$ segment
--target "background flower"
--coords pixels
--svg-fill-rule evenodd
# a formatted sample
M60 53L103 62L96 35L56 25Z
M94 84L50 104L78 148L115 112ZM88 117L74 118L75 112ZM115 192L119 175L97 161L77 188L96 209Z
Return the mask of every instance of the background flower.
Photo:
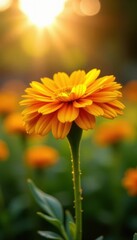
M1 140L0 141L0 161L6 160L9 156L9 150L7 145L5 141Z
M135 168L131 168L126 171L124 176L122 182L123 187L127 190L128 194L132 196L136 196L137 194L137 169Z
M22 117L20 112L14 112L10 114L5 118L4 122L4 126L6 130L9 134L26 134L26 132L23 122Z
M36 168L42 168L51 166L56 164L59 157L58 151L51 147L47 146L33 146L28 148L25 153L25 160L28 166L30 166Z
M125 120L118 120L111 122L103 123L97 127L94 133L95 141L97 144L101 145L105 145L114 144L119 142L133 137L134 133L134 128L132 124L124 119Z

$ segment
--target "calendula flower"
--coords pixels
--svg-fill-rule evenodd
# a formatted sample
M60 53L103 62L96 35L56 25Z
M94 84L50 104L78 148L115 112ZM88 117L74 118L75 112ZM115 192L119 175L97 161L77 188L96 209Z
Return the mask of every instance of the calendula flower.
M17 101L18 103L17 97L14 93L10 92L2 91L0 93L0 114L3 115L8 114L14 111L15 111L15 110L17 107Z
M51 166L57 163L57 162L59 155L57 151L53 148L48 146L33 146L31 147L30 147L26 150L25 157L26 162L29 166L37 168L42 168Z
M94 135L96 143L100 145L105 145L114 144L118 142L122 141L126 139L132 138L134 134L134 130L132 124L129 122L125 120L116 120L118 121L104 123L99 126L96 130Z
M6 129L8 133L13 134L26 134L25 126L24 126L21 114L19 112L15 112L10 114L5 118L4 123L5 129Z
M124 99L129 101L137 103L137 80L132 80L127 83L125 85L123 89L123 95Z
M53 135L56 138L63 138L68 135L71 128L73 121L82 129L86 130L94 128L95 124L95 118L98 116L102 116L106 118L114 118L118 115L122 114L122 110L125 106L117 99L122 96L120 91L121 85L115 81L115 77L112 75L99 78L100 70L94 69L86 73L82 70L74 71L69 77L66 73L62 72L54 74L53 79L47 78L42 78L40 82L33 81L30 85L31 87L26 89L26 95L23 96L25 99L21 101L21 105L27 106L26 107L23 112L23 119L25 123L26 129L29 134L33 133L42 135L46 135L51 130Z
M123 179L122 182L123 187L127 190L129 195L134 196L136 196L137 194L137 168L131 168L126 171Z
M0 161L3 161L7 159L9 155L9 150L7 145L5 141L1 140L0 141Z

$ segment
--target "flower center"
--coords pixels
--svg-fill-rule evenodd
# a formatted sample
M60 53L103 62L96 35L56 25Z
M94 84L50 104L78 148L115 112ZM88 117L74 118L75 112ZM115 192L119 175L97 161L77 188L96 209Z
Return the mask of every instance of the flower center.
M54 99L56 99L63 102L72 101L73 101L80 98L82 96L83 96L86 91L86 86L83 84L79 84L76 86L70 86L60 89L57 90L54 97L56 98Z

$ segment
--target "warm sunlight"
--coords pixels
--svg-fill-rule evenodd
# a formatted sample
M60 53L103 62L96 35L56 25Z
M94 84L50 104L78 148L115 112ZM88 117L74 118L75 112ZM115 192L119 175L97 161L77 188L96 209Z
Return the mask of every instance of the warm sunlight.
M9 7L10 7L12 1L10 0L0 0L0 11L4 11L5 10Z
M28 17L32 23L41 28L44 27L48 26L53 23L53 22L58 15L63 11L66 0L57 0L59 1L51 0L20 0L19 3L20 8Z

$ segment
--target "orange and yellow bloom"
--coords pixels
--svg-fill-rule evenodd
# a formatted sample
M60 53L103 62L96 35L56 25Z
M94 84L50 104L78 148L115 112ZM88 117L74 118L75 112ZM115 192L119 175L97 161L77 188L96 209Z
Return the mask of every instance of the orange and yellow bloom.
M7 159L9 156L9 150L7 145L5 141L1 140L0 141L0 161L2 161L7 160Z
M47 146L32 146L34 147L29 147L26 151L25 156L25 160L27 164L28 165L32 167L38 168L42 168L51 166L56 164L59 157L58 151L51 147Z
M95 133L95 142L100 145L105 146L105 145L114 144L124 140L133 138L134 134L134 129L131 123L125 120L116 120L118 121L104 123L99 126L96 130Z
M123 187L127 190L129 195L133 196L137 196L137 168L131 168L126 171L123 179L122 182Z
M31 134L32 133L43 135L45 135L51 130L53 135L56 138L63 138L67 136L71 128L73 121L82 129L86 130L94 128L95 124L95 118L98 116L102 116L106 118L114 118L118 115L121 115L124 108L124 105L117 99L122 96L120 91L121 85L115 81L115 77L112 75L98 78L101 70L93 69L86 74L85 71L81 70L75 71L69 76L65 73L61 72L54 74L53 79L47 78L42 78L41 82L32 81L29 88L26 89L26 95L23 96L25 99L21 101L21 105L23 105L26 107L23 112L23 118L27 132Z
M4 126L7 132L11 134L26 134L26 131L23 123L21 114L18 112L14 112L10 114L5 118L4 122Z

